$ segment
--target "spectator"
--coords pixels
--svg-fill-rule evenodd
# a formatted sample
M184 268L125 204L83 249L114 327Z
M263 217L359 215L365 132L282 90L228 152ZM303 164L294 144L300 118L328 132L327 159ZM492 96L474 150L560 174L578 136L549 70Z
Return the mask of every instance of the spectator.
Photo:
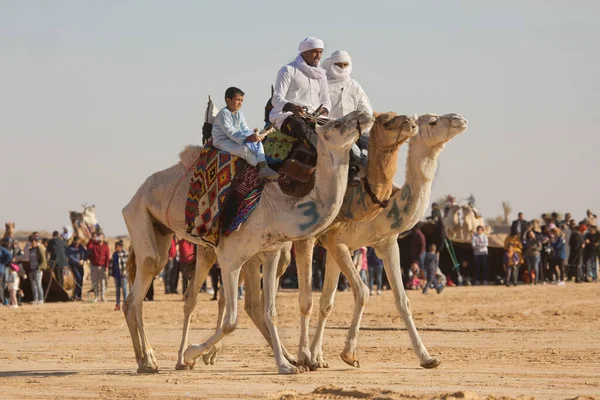
M78 236L74 236L71 243L67 249L68 261L75 279L75 286L72 299L78 301L82 301L82 291L84 272L84 263L87 259L87 252L84 246L81 244Z
M518 236L522 242L526 233L527 229L527 221L525 220L522 212L518 212L518 218L512 222L511 227L511 235L518 235Z
M182 278L182 293L186 292L189 282L192 277L193 272L195 267L196 257L196 246L192 243L184 239L180 239L178 243L179 253L179 269L181 270Z
M115 251L112 257L112 274L115 282L116 300L115 311L119 311L121 309L120 304L120 300L121 290L123 293L123 301L127 298L129 291L127 279L127 270L126 266L129 255L127 251L124 250L124 246L122 241L115 242Z
M61 236L65 242L65 244L70 245L71 239L73 238L74 232L73 228L70 226L63 226L63 231L61 235Z
M374 249L368 246L367 253L367 258L369 278L369 287L370 295L372 295L372 289L376 280L377 286L377 295L381 294L383 283L383 268L384 268L382 260L378 257Z
M16 264L8 264L6 270L6 278L7 286L9 294L9 308L17 308L19 307L17 298L17 294L20 290L20 279L18 274L19 268Z
M554 223L550 223L543 227L541 236L542 248L539 275L540 273L540 281L544 283L552 278L552 274L550 270L551 264L555 257L555 253L554 248L552 242L553 238L551 236L550 230L555 228Z
M367 274L368 268L367 251L366 247L361 247L355 251L353 258L354 264L356 268L359 272L361 280L368 286L368 281Z
M520 260L519 254L515 250L514 244L508 244L505 251L503 265L506 276L505 283L508 288L512 282L516 287L518 278L518 272Z
M67 247L62 237L60 236L58 231L54 231L51 239L48 244L47 252L49 255L49 265L54 274L55 278L61 287L64 287L64 269L68 264Z
M106 302L105 294L106 288L106 275L111 258L108 244L104 240L104 235L100 233L95 233L94 237L88 244L88 258L90 261L90 271L95 298L93 302L101 301Z
M27 257L28 259L27 266L27 273L29 277L31 285L33 298L32 304L44 304L44 294L42 286L42 278L43 270L47 269L48 267L46 259L46 253L45 248L38 243L38 238L32 235L29 239L28 243L29 245Z
M4 305L5 303L4 293L5 289L5 284L6 278L10 271L6 270L11 264L13 259L13 255L7 248L0 246L0 306Z
M422 293L426 294L430 286L434 285L433 286L436 290L439 295L443 291L443 286L437 281L436 274L438 269L439 259L439 254L436 253L437 247L433 242L429 246L429 251L426 253L424 261L424 267L427 281L423 289Z
M179 275L178 270L173 275L173 271L175 264L175 259L177 255L176 242L173 236L171 243L171 246L169 250L169 257L167 263L163 269L163 278L165 294L176 294L178 293L176 289Z
M38 240L38 247L39 245L39 233L37 232L33 232L29 237L27 242L24 247L23 250L22 254L16 257L17 261L28 263L29 263L29 259L30 251L29 251L32 245L32 239L34 239Z
M572 217L571 213L567 212L565 215L564 219L559 223L562 225L566 225L570 226L570 223L572 219Z
M426 239L424 235L421 230L417 227L415 227L412 232L411 236L410 251L411 261L412 263L416 262L421 270L423 268L423 264L426 251Z
M537 284L539 281L539 268L541 257L542 243L533 230L529 231L526 239L525 250L524 252L530 278L530 284Z
M588 233L585 235L584 240L585 245L583 259L584 257L584 263L586 267L586 272L584 275L585 279L591 278L595 283L597 280L597 259L599 252L598 247L600 243L600 238L597 229L597 225L590 225Z
M575 277L575 283L581 283L583 279L582 264L584 247L585 247L583 234L584 230L583 226L580 226L572 230L571 236L569 240L570 255L569 256L569 267Z
M564 285L566 264L567 260L567 244L565 236L560 229L556 228L552 231L553 240L552 243L554 250L554 259L552 263L558 286L559 285Z
M216 263L210 268L209 273L211 277L212 286L213 290L213 296L211 300L218 300L219 282L220 280L222 284L221 270L220 267L218 263ZM240 293L238 293L239 297ZM238 290L239 292L239 287Z
M479 284L481 279L483 279L483 284L487 286L488 274L488 239L484 232L483 226L478 226L477 231L472 238L472 246L474 254L475 274L474 272L475 284Z

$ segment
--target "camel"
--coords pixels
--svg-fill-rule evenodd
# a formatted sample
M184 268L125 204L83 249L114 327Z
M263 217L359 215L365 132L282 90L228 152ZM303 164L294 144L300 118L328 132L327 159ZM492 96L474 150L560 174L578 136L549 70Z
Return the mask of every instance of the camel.
M444 225L446 228L446 232L447 236L451 239L462 239L463 231L463 225L461 221L460 216L461 207L454 204L449 207L449 212L444 218Z
M376 118L370 134L368 163L366 175L363 179L364 185L347 188L340 214L344 220L364 220L374 218L381 210L391 195L393 179L397 166L396 160L400 145L417 134L417 128L414 117L401 116L391 113L374 114ZM260 276L259 267L262 263L264 271L268 270L264 256L258 255L244 263L243 268L247 290L246 294L245 309L270 345L272 344L267 327L264 323L264 319L259 315L261 302L260 295ZM311 271L309 267L301 281L300 292L306 294L301 298L300 307L303 318L303 341L305 345L300 347L298 360L291 356L283 346L281 350L286 360L302 367L311 367L308 349L308 318L312 308L311 283ZM184 326L176 369L186 369L194 366L195 359L184 361L184 347L186 346L190 319L195 306L198 291L194 284L198 285L202 282L194 280L189 293L185 293L184 318ZM289 263L289 249L292 243L288 243L286 250L281 252L277 276L281 275ZM213 363L216 354L220 348L220 341L203 358L205 363ZM212 264L197 265L196 275L205 276L206 272L198 269L208 269ZM224 303L220 302L220 311L216 329L220 327ZM311 254L306 256L312 259L312 246L308 246ZM254 290L255 285L259 288Z
M15 223L13 222L6 222L5 225L5 230L2 238L0 242L0 245L5 245L12 239L14 239L15 227Z
M478 225L484 227L484 233L488 236L491 232L491 227L485 225L484 220L482 216L476 216L471 206L467 205L468 206L462 206L463 221L462 230L462 239L466 240L470 240L472 236L476 233Z
M424 215L430 200L431 188L437 167L438 158L447 143L454 137L467 129L467 121L459 114L449 114L441 116L426 114L418 117L419 134L409 141L405 183L393 196L385 210L372 221L343 224L328 231L319 239L328 252L324 286L320 302L320 310L316 333L311 346L312 362L321 367L328 367L322 356L322 340L326 321L332 310L340 269L349 279L354 293L355 303L355 311L344 349L340 356L346 363L358 367L357 351L358 335L362 314L368 300L369 292L352 263L351 252L362 246L372 246L383 261L385 270L393 290L397 310L401 314L410 335L414 351L419 357L421 366L425 368L436 368L440 362L429 355L419 336L413 321L408 299L404 290L397 239L399 234L410 230Z
M75 235L79 237L82 244L86 245L92 237L94 232L99 229L99 227L95 212L95 205L88 206L84 203L83 208L83 212L70 211L69 215Z
M414 349L420 360L420 365L425 368L436 368L441 362L429 355L419 336L413 321L409 303L403 286L397 239L399 234L410 230L423 216L429 203L432 183L437 167L437 160L446 143L467 128L467 121L458 114L450 114L439 117L435 115L428 114L418 117L419 134L410 140L408 153L405 185L396 189L388 207L372 221L344 223L336 223L320 237L321 242L329 252L323 291L320 302L320 313L316 333L311 346L311 364L320 367L329 367L322 357L322 342L326 320L331 312L340 271L347 275L351 283L355 299L355 312L344 350L340 356L347 363L356 367L360 366L357 353L358 334L363 311L368 299L368 289L361 280L352 262L350 252L362 246L372 246L383 260L385 269L393 289L397 309L403 318L408 330ZM246 296L255 298L261 287L255 283L259 277L253 281L247 275L246 280ZM305 274L300 268L307 269L306 263L300 265L300 258L297 250L297 264L299 277ZM261 318L251 314L251 319L255 322ZM214 355L204 362L214 363ZM245 264L244 273L249 270ZM262 333L264 328L257 326Z
M198 250L197 263L212 264L217 256L222 273L225 303L224 319L221 328L202 345L192 345L185 352L184 359L189 362L205 354L226 335L234 331L237 324L237 287L241 268L245 261L257 254L267 252L269 258L266 262L276 265L280 256L278 251L286 242L314 235L329 225L339 212L347 182L349 149L363 129L369 129L373 122L373 117L365 113L353 112L343 118L318 127L317 160L314 186L308 195L298 198L285 195L277 183L266 184L258 205L245 223L228 237L224 237L214 251L203 251L206 243L186 232L184 212L189 186L180 184L184 181L189 181L193 173L193 167L200 153L201 147L189 147L180 154L181 162L167 169L151 175L142 185L122 212L131 238L132 250L128 261L129 279L134 282L131 292L124 304L123 309L130 333L138 367L138 373L154 373L158 371L158 365L143 326L142 301L154 276L158 274L166 262L173 232L179 237L201 246ZM275 324L275 309L271 307L272 312L266 321L273 344L276 362L280 373L296 373L301 372L283 357ZM273 305L276 287L274 274L271 279L264 279L265 307ZM197 273L193 280L202 282L207 276Z

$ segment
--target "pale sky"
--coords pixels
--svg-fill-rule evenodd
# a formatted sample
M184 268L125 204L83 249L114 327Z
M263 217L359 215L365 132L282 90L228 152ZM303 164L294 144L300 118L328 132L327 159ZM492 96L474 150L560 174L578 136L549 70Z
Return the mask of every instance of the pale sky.
M209 93L220 107L226 87L237 86L247 92L243 111L250 125L261 126L264 107L279 68L295 58L299 41L310 35L326 40L325 55L342 48L353 56L353 77L363 85L376 111L393 111L400 114L457 112L469 119L469 130L453 140L442 154L431 198L450 193L461 199L473 193L485 218L501 214L501 200L510 200L514 209L532 217L551 210L572 212L579 220L588 207L600 213L598 170L600 90L600 1L398 1L289 2L281 1L18 1L0 0L0 145L3 171L0 186L0 222L16 221L18 230L53 230L69 223L68 210L80 210L83 203L95 204L99 222L109 235L127 233L120 211L148 175L177 163L178 152L187 144L200 143L204 108ZM405 151L400 154L396 183L403 183Z

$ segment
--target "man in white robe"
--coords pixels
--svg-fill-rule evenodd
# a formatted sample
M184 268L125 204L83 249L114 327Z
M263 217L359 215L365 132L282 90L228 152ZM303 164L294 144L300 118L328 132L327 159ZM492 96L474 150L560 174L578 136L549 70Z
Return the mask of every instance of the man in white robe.
M332 55L323 62L323 66L326 71L332 106L329 116L332 118L341 118L349 113L357 110L373 114L373 111L368 97L359 83L350 76L352 69L352 60L350 56L346 51L339 50L332 53ZM364 165L366 162L366 158L357 144L354 144L351 151L351 179L356 183L357 177L356 165ZM361 136L360 141L365 149L368 142L368 133Z

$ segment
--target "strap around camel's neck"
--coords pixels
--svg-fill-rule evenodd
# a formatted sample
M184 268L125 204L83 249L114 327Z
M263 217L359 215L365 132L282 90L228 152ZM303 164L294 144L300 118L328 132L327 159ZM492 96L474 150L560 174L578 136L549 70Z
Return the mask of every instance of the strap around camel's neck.
M374 203L378 205L382 208L386 208L388 206L389 202L389 197L387 200L383 200L383 201L379 200L372 190L370 185L366 177L363 181L364 188L366 193L368 194L372 201Z

